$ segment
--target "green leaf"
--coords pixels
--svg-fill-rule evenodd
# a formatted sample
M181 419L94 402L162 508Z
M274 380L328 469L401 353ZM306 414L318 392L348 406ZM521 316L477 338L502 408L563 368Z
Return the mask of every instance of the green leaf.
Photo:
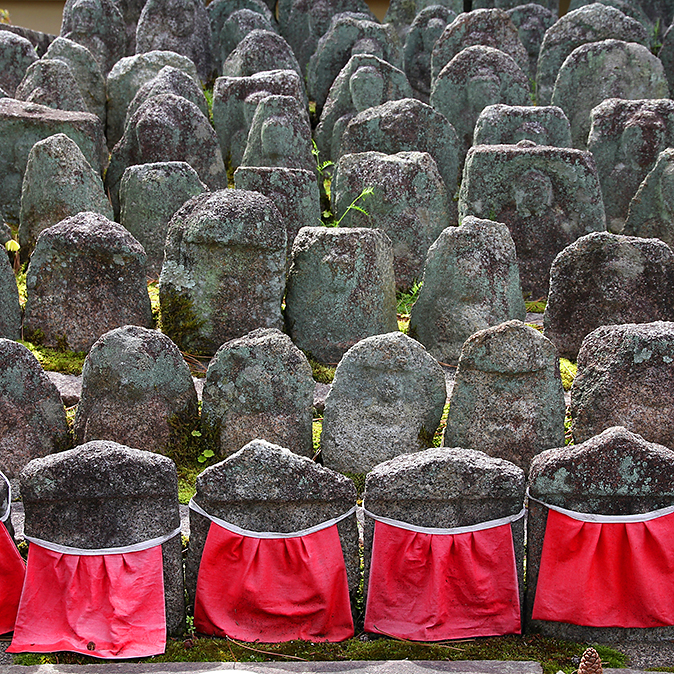
M193 437L201 437L202 435L202 433L201 432L197 430L194 430L190 432Z
M12 239L11 239L5 243L5 247L7 251L12 252L17 252L20 250L20 246L18 242Z
M203 456L210 458L214 456L215 455L213 451L209 449L207 449L202 452Z

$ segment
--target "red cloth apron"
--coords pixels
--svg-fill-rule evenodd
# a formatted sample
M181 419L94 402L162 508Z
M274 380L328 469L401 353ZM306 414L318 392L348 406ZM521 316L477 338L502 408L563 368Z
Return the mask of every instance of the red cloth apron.
M166 626L163 575L162 548L158 545L143 550L118 554L86 555L66 554L50 550L30 542L27 570L12 642L7 653L71 651L102 658L132 658L156 655L165 652Z
M17 612L25 575L25 564L5 526L0 522L0 635L14 630Z
M422 533L376 521L372 552L364 630L412 640L429 641L520 633L520 602L514 550L510 523L471 532L454 534L436 534Z
M537 620L563 622L585 626L639 628L674 625L674 513L644 521L610 522L582 521L549 509L532 617Z
M287 538L260 538L234 533L211 521L199 569L195 602L195 629L205 634L231 637L245 641L279 642L300 639L311 641L341 641L354 635L345 564L336 524L310 534Z

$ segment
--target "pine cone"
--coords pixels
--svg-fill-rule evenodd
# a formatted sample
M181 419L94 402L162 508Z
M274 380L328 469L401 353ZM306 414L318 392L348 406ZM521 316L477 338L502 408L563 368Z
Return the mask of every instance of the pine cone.
M586 649L582 656L580 664L578 669L577 674L603 674L602 662L600 656L594 648L591 647Z

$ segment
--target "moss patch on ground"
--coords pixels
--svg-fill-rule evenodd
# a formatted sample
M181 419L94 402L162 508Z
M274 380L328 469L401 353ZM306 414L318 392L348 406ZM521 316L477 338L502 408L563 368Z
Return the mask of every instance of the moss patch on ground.
M369 635L362 641L360 635L340 643L319 643L295 641L278 644L244 643L230 639L203 638L188 632L183 638L168 640L166 654L140 660L148 663L188 662L338 661L359 660L491 660L536 661L542 663L544 674L555 674L559 671L570 674L577 669L581 656L587 645L552 639L536 635L497 637L435 643L416 643ZM28 654L15 656L16 664L30 665L56 663L65 664L99 664L101 660L70 653L43 655ZM595 645L606 667L624 667L626 659L624 655L610 648Z
M31 351L45 371L53 371L73 375L81 375L86 353L82 352L63 351L53 348L41 346L28 341L20 340L20 343Z
M560 358L560 371L563 387L566 392L570 390L577 373L577 364L565 358Z

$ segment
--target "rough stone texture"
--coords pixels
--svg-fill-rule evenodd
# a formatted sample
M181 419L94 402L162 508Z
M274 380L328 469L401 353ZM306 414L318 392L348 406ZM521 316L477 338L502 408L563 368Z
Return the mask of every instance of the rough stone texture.
M517 514L523 507L525 487L525 476L522 470L510 462L489 456L480 451L458 448L434 448L413 454L396 457L377 466L367 475L364 498L368 510L376 514L419 526L439 528L449 528L472 525ZM524 517L511 524L521 600L524 594L523 570L524 544ZM372 518L366 517L364 527L364 561L365 595L369 578L374 522Z
M294 96L299 102L305 103L304 85L299 75L294 70L271 70L258 73L248 77L221 77L216 80L213 95L213 124L218 136L223 157L227 160L230 166L235 169L240 165L246 146L249 130L259 101L270 95Z
M545 334L555 345L561 355L575 361L584 338L599 326L674 320L674 252L659 240L624 236L603 232L597 232L580 238L561 252L552 265L550 277L550 291L544 317Z
M606 40L577 47L568 57L559 72L552 97L552 104L561 107L570 121L573 146L584 150L588 139L591 110L607 98L639 99L654 98L669 98L668 87L661 62L643 45L615 40Z
M78 404L81 396L82 386L82 380L81 375L69 375L57 372L47 371L46 373L50 380L57 388L64 406L71 407Z
M126 30L122 14L113 0L66 0L64 8L60 35L80 44L88 49L97 61L104 76L108 74L116 63L126 55Z
M433 47L431 63L432 81L436 80L446 65L465 48L477 45L487 46L501 51L511 57L524 72L528 72L529 64L528 54L519 38L517 29L503 9L492 9L479 9L459 14L455 21L448 25Z
M231 13L224 22L216 43L214 47L216 51L214 58L217 64L218 72L222 63L226 60L229 55L248 34L254 30L262 30L276 32L275 25L262 14L251 9L243 8Z
M129 104L127 109L125 125L135 113L146 101L155 96L170 93L184 98L196 105L207 119L208 117L208 105L202 89L193 78L184 71L172 66L164 66L156 76L141 86Z
M0 24L0 31L4 31L13 33L28 40L33 46L39 59L45 54L50 44L54 41L57 36L23 27L10 24Z
M8 95L13 96L16 89L21 82L29 66L39 59L32 44L25 38L7 31L0 31L0 86Z
M331 188L333 210L341 225L347 227L366 227L374 225L389 236L393 244L394 266L397 289L407 289L422 275L424 262L428 249L445 227L455 222L450 215L447 192L435 162L428 153L402 152L392 155L370 152L342 156L337 165ZM356 204L367 212L347 208L367 188L373 188L373 193L359 200Z
M441 113L421 101L411 98L407 98L382 104L359 113L350 121L342 136L340 150L342 154L373 151L389 154L405 151L427 152L433 157L445 184L449 197L453 196L457 188L462 166L457 135L454 128ZM449 205L453 212L453 200Z
M27 535L63 545L88 549L125 546L166 535L180 525L176 464L168 458L108 441L93 441L69 451L32 461L21 473L21 493L25 510L25 531ZM181 539L178 534L162 545L163 570L167 631L169 635L181 635L185 626L184 586L182 572Z
M229 77L249 77L257 73L278 69L283 70L294 70L303 81L303 75L296 58L290 46L281 36L274 32L263 30L253 30L245 37L229 55L222 65L222 75Z
M400 455L418 451L428 447L438 426L446 399L446 389L444 372L435 359L416 341L398 331L362 339L346 353L338 365L331 390L326 401L321 444L321 451L326 465L342 472L360 473L369 471L377 464Z
M595 1L605 5L614 7L627 16L637 20L646 30L649 35L658 39L662 38L663 31L668 24L660 26L655 30L654 22L650 19L642 7L640 0L571 0L568 11L572 11L584 6L591 4Z
M189 199L208 190L194 169L185 162L161 162L142 164L128 167L124 172L120 185L120 223L141 243L147 255L146 272L149 277L158 278L164 258L164 247L169 222L177 210Z
M34 248L37 238L42 231L66 218L84 211L99 213L109 219L113 218L112 207L105 193L100 175L93 169L75 142L62 132L35 143L29 154L22 185L19 236L22 260L27 260Z
M0 305L3 309L0 313L0 338L12 340L17 340L21 338L22 311L20 306L17 283L12 267L6 254L0 254Z
M96 340L107 331L125 325L152 326L152 317L144 270L146 257L141 245L121 226L96 213L85 212L66 219L42 232L38 240L28 268L26 285L27 298L24 320L24 337L30 341L40 340L47 346L62 346L74 351L88 351Z
M197 396L189 368L175 344L159 331L129 325L108 331L92 347L85 361L82 373L82 391L74 426L75 438L78 445L94 440L108 440L153 452L167 453L172 443L183 440L180 431L198 426Z
M560 374L558 356L554 345L535 329L516 320L477 332L467 340L462 349L450 402L449 414L443 440L443 446L473 448L511 461L527 472L532 456L544 449L564 446L564 419L566 407Z
M321 221L320 197L318 183L315 171L301 169L274 167L239 167L234 174L235 188L259 192L271 199L281 214L285 225L287 237L286 262L289 267L291 249L298 232L302 227L318 225Z
M455 15L464 11L464 4L459 0L392 0L389 5L387 12L383 22L392 24L396 29L401 40L404 42L417 17L430 7L435 6L442 6L449 10Z
M521 141L516 145L476 146L469 151L464 170L464 177L459 196L459 216L473 215L506 223L516 244L522 289L535 299L547 294L550 267L557 254L576 239L593 231L605 231L605 221L600 185L591 154L573 149L537 146L530 141Z
M106 84L107 92L107 121L106 134L109 149L113 147L123 135L125 124L127 108L140 88L147 82L154 78L166 66L171 66L184 71L198 84L199 78L194 63L187 57L168 51L154 51L124 58L117 62L108 75Z
M620 427L614 427L580 445L564 447L543 452L532 460L529 482L530 495L545 502L576 511L590 513L623 515L647 512L671 505L674 494L674 483L673 479L674 453L662 446L647 442L643 438ZM525 615L531 628L546 635L568 640L590 642L657 641L670 640L674 632L672 626L643 629L627 628L599 628L556 622L530 621L535 595L548 510L544 506L530 500L527 527L527 586Z
M536 78L536 95L538 105L550 105L556 78L566 58L579 46L608 39L616 39L648 45L648 36L644 28L638 21L626 16L615 8L597 2L567 13L554 24L545 34L540 50Z
M594 156L601 184L608 227L615 232L621 232L626 220L630 203L647 174L655 166L659 153L674 144L674 102L668 99L631 101L613 98L604 101L591 111L591 126L588 141L588 149ZM652 209L650 198L640 202L651 212L645 218L650 218L658 209Z
M262 166L304 169L310 171L315 170L316 161L312 153L311 128L302 104L294 96L272 95L261 100L258 104L252 119L245 151L241 162L241 166Z
M282 328L281 305L285 284L286 233L282 217L270 199L258 193L241 190L223 190L194 197L176 213L170 223L166 241L165 258L159 282L159 294L163 319L162 328L184 352L214 354L223 343L261 327Z
M320 362L336 364L357 341L373 335L391 332L397 330L395 287L392 246L389 237L380 230L361 228L304 227L293 244L292 261L287 283L285 316L288 331L295 344Z
M444 230L428 251L423 278L423 284L410 315L410 335L422 343L435 358L444 363L457 364L464 341L476 332L512 319L525 320L526 310L521 289L514 242L506 225L469 216L462 221L461 227L451 227Z
M431 57L434 45L447 26L456 19L456 13L447 7L440 5L431 5L418 13L408 30L405 41L403 54L404 60L404 70L414 91L414 96L428 103L431 87Z
M623 232L627 235L658 238L673 247L674 243L674 193L672 179L674 175L674 150L668 148L659 154L654 167L643 180L630 204L628 213Z
M87 110L98 117L105 126L106 119L106 84L99 65L90 51L85 47L69 39L57 37L50 45L45 55L46 59L60 60L67 64L77 83Z
M262 440L254 440L230 457L202 472L197 479L195 499L202 508L214 516L249 530L287 532L299 531L344 514L356 504L357 495L353 482L348 478L288 450ZM337 524L343 551L351 600L354 605L360 580L360 569L356 515L354 514ZM199 564L211 520L190 511L190 545L186 565L186 585L191 605L194 600Z
M668 27L662 40L662 46L657 54L663 65L670 89L670 90L674 90L674 31L671 30L671 26Z
M561 108L554 106L511 106L500 104L487 106L481 113L476 122L473 139L473 145L485 145L515 144L524 139L532 141L539 145L562 147L571 147L571 135L569 121Z
M528 54L529 66L527 73L531 80L535 80L540 49L546 31L554 25L558 17L558 12L556 8L554 12L540 4L535 2L516 6L506 12L508 16L517 29L519 38Z
M3 141L0 147L0 210L8 221L15 223L19 222L19 217L22 183L30 150L35 143L57 133L64 133L76 143L94 170L101 175L107 163L107 154L101 121L95 116L88 113L61 111L31 103L21 102L10 98L0 99L0 137Z
M0 470L10 478L16 477L24 466L32 459L66 449L70 444L64 408L58 391L29 350L18 342L0 338L0 408L3 422L0 428Z
M528 79L524 72L510 56L500 50L487 46L479 45L463 49L450 61L434 79L430 97L430 105L443 114L454 127L457 132L462 161L472 142L475 124L482 110L489 105L501 103L513 106L525 106L530 103L528 90L529 86Z
M260 0L214 0L206 6L211 27L211 36L214 53L215 66L219 72L224 58L224 45L228 38L229 32L226 26L233 15L243 10L247 10L259 14L266 23L272 27L266 30L275 30L275 19L266 4Z
M127 124L124 135L113 150L105 181L116 215L119 211L119 187L124 172L129 166L156 162L179 161L188 163L197 173L200 179L212 190L223 188L227 186L227 176L217 137L210 123L197 106L180 96L173 94L160 94L149 99L139 108Z
M330 88L342 69L354 54L361 53L371 54L389 63L398 69L402 69L402 46L395 30L390 24L380 25L366 15L346 12L333 17L328 30L320 39L307 67L307 89L310 99L316 102L316 109L319 114L326 101Z
M139 18L146 0L114 0L118 8L122 14L126 30L126 57L135 54L136 48L136 31Z
M651 323L630 324L603 326L590 333L583 342L578 358L578 375L574 381L571 397L572 434L576 443L583 442L614 425L621 425L650 441L674 448L674 426L671 421L673 408L671 393L674 374L674 323L658 321Z
M378 106L386 101L411 98L413 94L405 73L379 58L369 54L356 54L348 61L331 86L319 123L314 135L316 145L320 153L320 160L339 159L341 138L349 122L360 112Z
M319 40L329 29L331 20L335 15L347 12L358 13L369 17L373 21L377 21L364 0L280 0L278 4L278 14L281 33L291 46L304 73L310 58L316 50Z
M136 33L136 53L145 53L157 50L172 51L187 57L193 62L202 81L207 83L213 76L213 60L211 52L211 29L206 9L202 0L146 0L138 21Z
M259 328L242 337L223 343L209 364L203 394L202 425L215 432L219 456L223 458L236 452L253 439L263 439L286 447L297 454L310 457L314 454L312 440L312 412L314 385L311 367L306 357L288 337L276 329Z
M87 112L88 110L78 84L67 64L62 61L43 58L29 66L21 83L17 88L14 97L18 100L40 104L57 109L75 111Z

